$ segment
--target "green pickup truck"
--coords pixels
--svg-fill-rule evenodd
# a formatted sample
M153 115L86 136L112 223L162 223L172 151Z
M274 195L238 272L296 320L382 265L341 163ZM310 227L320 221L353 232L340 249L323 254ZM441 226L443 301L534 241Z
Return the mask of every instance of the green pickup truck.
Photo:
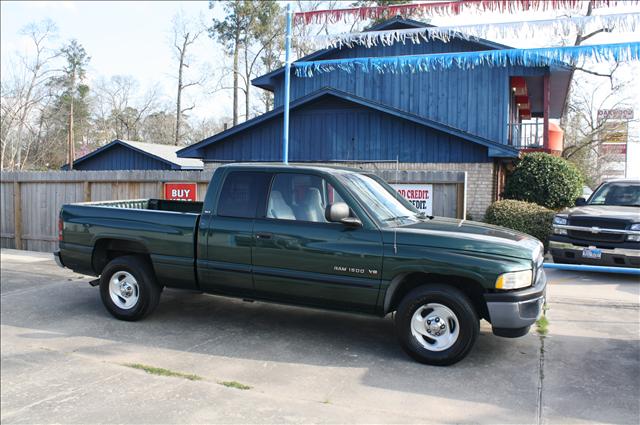
M456 363L467 355L478 337L480 318L491 322L494 334L510 338L525 335L541 313L545 297L546 278L542 267L543 255L542 244L530 236L499 227L478 223L423 215L378 176L357 170L325 167L253 164L230 164L216 169L203 202L186 202L152 199L64 205L60 211L59 250L53 254L60 265L78 272L101 277L91 283L99 288L104 307L119 320L138 320L155 310L164 287L203 291L211 294L384 316L393 312L399 343L410 356L423 363L441 365Z

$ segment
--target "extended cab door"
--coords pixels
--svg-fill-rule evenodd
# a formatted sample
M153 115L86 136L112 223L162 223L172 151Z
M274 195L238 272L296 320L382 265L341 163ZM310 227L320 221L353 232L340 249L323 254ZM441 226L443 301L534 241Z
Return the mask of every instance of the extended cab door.
M252 296L254 290L251 270L252 266L251 262L254 222L258 209L263 210L268 186L271 179L271 173L237 170L226 174L215 206L209 217L203 217L201 225L207 227L204 231L206 242L205 261L198 261L199 267L205 268L199 285L204 291L239 296Z
M349 227L341 223L329 223L325 217L325 208L330 203L347 199L321 176L296 172L282 172L274 175L263 217L256 218L254 229L253 267L255 288L258 297L279 301L333 308L374 312L380 283L382 260L382 243L380 230L363 227Z

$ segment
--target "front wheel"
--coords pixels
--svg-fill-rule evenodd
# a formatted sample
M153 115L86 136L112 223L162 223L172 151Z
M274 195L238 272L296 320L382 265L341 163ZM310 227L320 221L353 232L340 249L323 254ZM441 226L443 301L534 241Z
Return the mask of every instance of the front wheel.
M100 292L102 301L106 309L115 317L121 320L134 321L141 319L153 311L158 305L161 289L157 284L151 266L142 258L134 256L122 256L114 259L107 264L100 277Z
M395 317L396 332L402 347L410 356L422 363L434 365L450 365L462 360L469 352L473 346L479 334L479 318L472 304L466 296L456 288L444 285L437 284L421 286L414 289L405 296L398 307Z

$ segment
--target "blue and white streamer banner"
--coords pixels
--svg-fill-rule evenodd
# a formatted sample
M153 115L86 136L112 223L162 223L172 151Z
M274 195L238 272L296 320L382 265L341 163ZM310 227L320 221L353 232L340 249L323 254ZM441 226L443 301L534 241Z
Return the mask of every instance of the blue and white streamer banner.
M517 65L530 67L569 64L576 64L585 59L591 59L601 62L613 61L618 62L628 62L640 59L640 42L628 42L626 43L523 49L508 49L481 51L383 57L370 57L292 62L297 77L308 77L338 70L349 72L361 71L367 73L371 72L386 73L412 73L455 68L462 69L472 69L479 66L502 67Z
M380 45L391 45L398 42L405 43L409 41L413 43L427 42L433 40L439 40L448 42L453 38L461 38L467 40L475 38L486 38L491 39L517 37L526 38L560 36L568 36L574 33L586 34L602 28L609 32L633 32L640 27L640 13L618 14L570 17L551 19L496 23L416 28L387 30L381 31L368 31L357 33L344 33L304 37L304 41L318 48L334 48L351 47L358 45L369 47Z

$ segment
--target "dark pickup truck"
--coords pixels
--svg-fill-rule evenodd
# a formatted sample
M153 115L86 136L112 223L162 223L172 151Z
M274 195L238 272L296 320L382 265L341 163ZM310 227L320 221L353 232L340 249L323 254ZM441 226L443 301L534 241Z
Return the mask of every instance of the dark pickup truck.
M580 197L576 203L576 207L563 211L555 216L553 223L553 234L550 240L549 247L555 263L567 263L640 268L640 181L626 180L613 180L602 184L592 193L588 200Z
M100 286L101 299L111 315L124 320L138 320L154 310L164 287L197 290L212 294L384 316L394 311L397 337L405 351L420 362L441 365L452 364L464 358L478 337L480 318L491 322L494 334L507 337L523 336L541 314L546 286L541 243L530 236L503 228L473 222L424 216L380 178L355 170L323 167L253 164L233 164L217 168L203 203L183 203L156 199L63 205L60 214L60 250L54 254L61 265L82 273L101 277L92 283Z

